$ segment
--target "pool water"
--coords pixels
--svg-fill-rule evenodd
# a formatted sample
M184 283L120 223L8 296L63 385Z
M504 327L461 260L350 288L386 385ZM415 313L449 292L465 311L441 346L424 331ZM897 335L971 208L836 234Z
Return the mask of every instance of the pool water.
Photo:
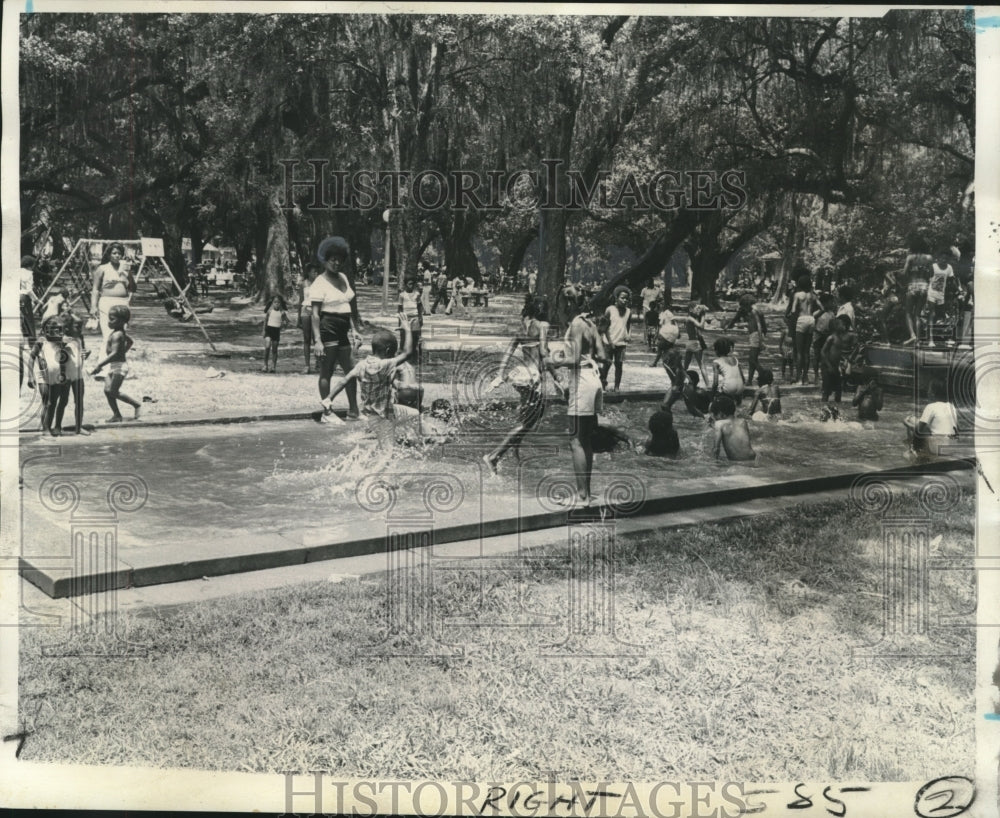
M508 452L494 477L480 459L516 421L516 406L498 403L465 414L450 443L401 444L404 430L416 438L415 428L361 423L320 424L310 420L161 429L122 429L113 442L58 447L42 442L22 446L25 511L64 526L70 519L65 508L55 510L42 482L52 475L69 475L81 493L78 514L106 510L110 474L134 474L146 484L149 498L138 512L119 514L120 540L135 546L206 537L235 537L310 529L319 535L325 527L349 524L361 534L372 524L385 522L387 509L363 495L381 474L397 498L393 513L424 510L425 492L434 481L448 483L467 513L515 516L524 499L546 475L561 474L572 480L564 405L550 404L536 432L523 441L520 463ZM626 448L594 456L595 492L615 474L639 478L649 494L678 494L809 477L836 469L888 468L905 463L904 419L910 407L887 407L878 422L820 421L822 406L816 396L788 395L781 398L785 413L781 420L749 421L757 463L730 464L710 458L712 434L705 420L689 416L681 403L674 406L675 427L681 440L681 454L672 458L651 457ZM600 419L642 444L656 401L626 402L606 407ZM845 419L855 416L848 403L844 404Z

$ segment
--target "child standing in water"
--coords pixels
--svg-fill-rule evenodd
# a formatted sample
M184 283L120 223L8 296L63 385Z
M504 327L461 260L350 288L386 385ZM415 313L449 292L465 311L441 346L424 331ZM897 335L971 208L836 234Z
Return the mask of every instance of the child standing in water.
M750 407L749 413L752 417L759 403L762 412L771 417L781 415L780 389L778 385L774 383L773 374L771 370L763 368L758 371L758 383L759 389Z
M106 348L106 357L96 364L91 374L95 375L107 364L109 373L105 381L104 391L113 414L107 423L120 423L123 419L117 403L119 399L134 408L133 420L139 419L141 403L119 391L128 371L126 355L133 345L132 339L123 331L131 316L129 308L123 305L113 305L107 312L107 323L109 332Z
M713 363L713 380L712 391L727 395L738 405L742 400L746 381L740 364L736 356L732 354L733 344L728 338L718 338L714 344L714 349L717 356Z
M782 328L779 339L778 352L781 368L781 379L786 382L789 380L794 383L796 379L795 361L793 351L794 325L794 318L787 318L786 323Z
M825 342L821 354L822 398L824 403L828 402L832 394L835 403L840 403L842 395L842 384L841 363L844 356L849 338L847 327L848 323L845 317L837 317L832 324L833 330Z
M282 327L288 322L287 309L284 299L279 295L274 295L265 313L263 334L264 340L264 366L262 373L276 373L276 367L279 341ZM273 365L269 365L269 360L273 359Z
M28 366L28 387L34 388L34 367L37 359L41 378L38 383L42 406L41 426L42 433L57 437L62 434L61 427L71 388L71 383L76 377L75 364L63 341L63 326L58 316L52 316L42 323L43 338L39 339L31 350Z
M718 395L712 402L711 411L714 422L713 458L717 459L723 450L729 461L748 461L755 460L757 456L751 444L749 429L746 419L735 417L736 403L726 395Z

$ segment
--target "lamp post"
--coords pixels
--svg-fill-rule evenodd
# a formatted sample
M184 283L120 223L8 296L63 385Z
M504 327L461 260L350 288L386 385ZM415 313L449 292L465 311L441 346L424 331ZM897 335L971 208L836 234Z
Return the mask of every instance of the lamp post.
M382 314L387 316L388 312L389 288L390 252L391 248L390 225L390 210L386 209L382 215L385 224L384 237L383 281L383 291Z

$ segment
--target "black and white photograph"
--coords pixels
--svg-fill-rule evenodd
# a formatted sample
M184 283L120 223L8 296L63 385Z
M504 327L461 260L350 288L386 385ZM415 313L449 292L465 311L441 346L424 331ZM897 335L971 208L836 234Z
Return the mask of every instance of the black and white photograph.
M0 807L336 814L635 816L997 816L1000 769L1000 378L999 8L978 7L122 2L20 0L3 6L2 301Z

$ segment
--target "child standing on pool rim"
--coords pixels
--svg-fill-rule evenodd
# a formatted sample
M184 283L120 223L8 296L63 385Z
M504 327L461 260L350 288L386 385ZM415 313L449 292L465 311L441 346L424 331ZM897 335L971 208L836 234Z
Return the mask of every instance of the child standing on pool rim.
M38 339L31 351L28 366L28 387L34 388L34 368L37 359L40 373L38 388L42 403L41 427L42 433L57 437L62 434L61 425L70 394L72 380L76 379L75 363L63 340L64 327L59 316L51 316L42 323L42 338Z
M319 364L318 386L321 402L330 396L331 378L337 364L346 376L356 365L354 354L355 340L360 334L360 320L355 292L348 274L350 251L349 245L343 237L335 236L322 240L316 256L323 265L323 272L317 276L309 289L309 299L312 305L312 319L314 352ZM357 398L357 380L352 378L345 387L349 404L347 419L356 420L360 415Z
M125 332L125 327L131 317L129 308L122 305L114 305L109 310L107 316L109 334L106 346L106 357L97 363L91 373L95 376L104 366L108 367L109 373L105 381L104 391L113 414L107 423L120 423L123 419L118 406L118 399L134 408L133 420L138 420L142 403L120 392L121 386L128 372L126 355L133 345L133 341Z

